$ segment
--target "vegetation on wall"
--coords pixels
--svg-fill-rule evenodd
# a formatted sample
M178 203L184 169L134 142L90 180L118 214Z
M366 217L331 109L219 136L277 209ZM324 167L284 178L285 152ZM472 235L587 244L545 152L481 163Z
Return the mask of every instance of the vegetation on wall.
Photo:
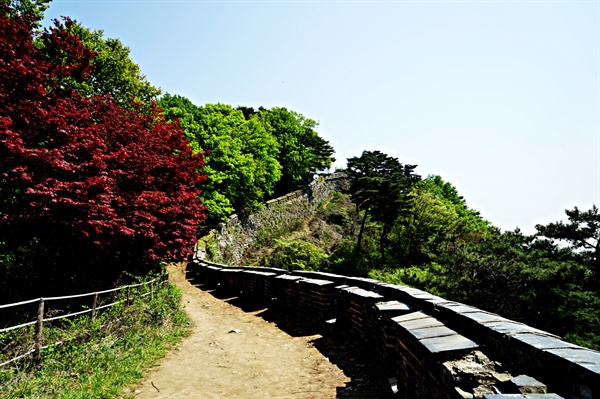
M401 167L398 161L382 153L365 151L362 156L349 159L350 190L345 193L336 193L306 222L303 230L278 234L273 245L258 252L254 247L245 259L251 264L330 272L348 275L368 276L393 283L417 287L448 299L469 304L559 335L572 342L595 349L600 349L600 296L597 271L597 252L600 235L600 215L596 206L584 211L577 208L566 211L568 221L536 226L537 233L527 236L519 230L502 232L467 205L454 186L435 175L420 179L413 174L414 166ZM395 167L402 176L394 191L390 182L385 182ZM383 206L381 217L374 211L383 197L392 202ZM393 205L397 212L389 210Z

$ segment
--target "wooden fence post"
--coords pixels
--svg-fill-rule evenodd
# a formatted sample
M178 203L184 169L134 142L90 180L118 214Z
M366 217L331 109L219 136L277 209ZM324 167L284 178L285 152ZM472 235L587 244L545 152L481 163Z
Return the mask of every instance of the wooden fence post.
M95 293L94 295L92 309L91 316L91 320L94 321L95 319L97 303L98 293Z
M153 299L154 295L154 281L153 279L150 283L151 295L151 299Z
M36 333L34 345L34 364L39 367L41 360L41 346L43 326L44 310L44 299L40 298L38 309L37 321L36 326Z

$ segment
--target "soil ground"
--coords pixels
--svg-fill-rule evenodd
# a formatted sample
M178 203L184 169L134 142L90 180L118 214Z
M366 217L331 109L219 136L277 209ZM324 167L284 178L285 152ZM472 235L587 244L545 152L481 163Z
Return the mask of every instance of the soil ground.
M332 333L325 336L312 325L300 322L282 312L263 308L257 309L236 306L237 298L227 298L216 292L202 290L186 280L184 265L170 267L170 279L183 290L183 303L191 321L191 334L155 368L151 371L148 377L136 390L136 398L143 399L159 398L248 399L282 398L305 399L348 398L377 399L389 398L390 393L374 355L341 335Z

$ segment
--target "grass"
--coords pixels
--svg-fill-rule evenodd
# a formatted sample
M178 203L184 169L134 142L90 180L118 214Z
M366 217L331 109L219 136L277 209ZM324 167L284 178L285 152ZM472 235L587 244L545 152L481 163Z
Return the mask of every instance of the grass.
M92 321L86 316L73 320L62 322L45 329L46 339L53 343L58 339L69 340L64 344L48 348L43 352L41 365L37 368L27 363L21 363L17 367L0 369L0 397L8 399L26 398L89 399L133 398L136 385L140 383L146 372L188 333L188 319L180 308L181 291L171 284L165 284L154 291L153 297L137 298L128 307L123 303L107 310Z

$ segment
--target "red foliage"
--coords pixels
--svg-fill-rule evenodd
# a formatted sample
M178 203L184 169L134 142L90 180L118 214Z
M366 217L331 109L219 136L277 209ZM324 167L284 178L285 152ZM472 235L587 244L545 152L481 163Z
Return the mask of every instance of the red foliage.
M83 97L61 83L68 79L84 79L89 72L93 53L83 47L78 38L68 33L71 21L65 20L66 27L59 23L41 35L43 51L34 45L32 27L18 17L8 18L6 5L0 8L0 243L35 237L51 246L56 253L67 258L84 249L89 257L103 257L97 262L140 262L147 265L168 257L181 258L194 244L199 223L205 218L205 210L199 199L198 184L204 181L202 156L193 154L177 125L165 123L156 106L143 112L123 110L111 97Z

